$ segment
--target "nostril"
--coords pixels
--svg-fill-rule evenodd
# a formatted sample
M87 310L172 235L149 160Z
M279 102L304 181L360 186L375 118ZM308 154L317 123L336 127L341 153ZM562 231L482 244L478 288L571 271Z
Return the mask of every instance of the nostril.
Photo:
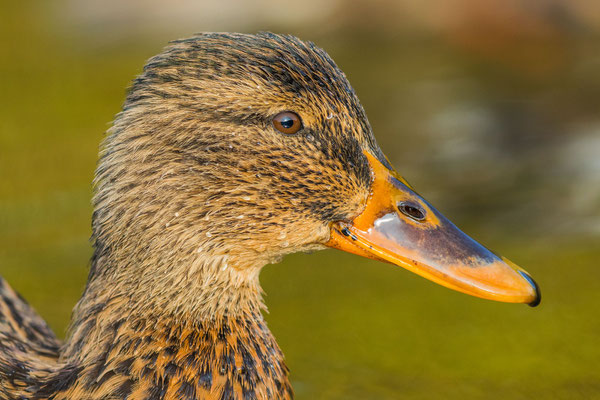
M410 218L416 221L421 221L425 220L425 212L419 205L412 203L405 202L401 202L397 205L399 211Z

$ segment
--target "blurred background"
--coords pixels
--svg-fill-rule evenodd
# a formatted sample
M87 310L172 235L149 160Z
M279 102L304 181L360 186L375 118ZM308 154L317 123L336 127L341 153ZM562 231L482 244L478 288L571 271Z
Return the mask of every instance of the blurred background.
M600 399L600 44L600 3L596 0L374 0L308 0L286 4L276 0L242 1L57 0L50 2L23 0L1 3L0 8L0 273L38 310L60 336L64 336L71 309L82 292L90 259L91 184L99 143L124 99L126 87L147 60L171 40L202 31L271 31L294 34L326 49L346 74L363 102L378 140L393 164L420 192L466 232L529 270L543 289L543 302L537 309L475 299L434 285L401 269L330 250L314 254L289 256L281 264L266 267L261 277L267 297L269 323L285 353L298 399Z

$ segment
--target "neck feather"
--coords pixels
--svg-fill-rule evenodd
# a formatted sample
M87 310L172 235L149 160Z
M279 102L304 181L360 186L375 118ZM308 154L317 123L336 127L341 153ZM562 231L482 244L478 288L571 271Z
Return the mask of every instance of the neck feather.
M175 321L150 319L128 319L117 312L120 303L115 302L75 328L63 357L78 359L77 378L70 387L65 388L64 395L55 399L79 398L94 399L117 398L156 399L228 399L232 398L279 399L288 399L292 397L292 390L288 380L288 370L283 360L283 355L260 313L218 317L202 321ZM86 332L89 325L102 326L98 332Z
M255 398L259 399L292 398L292 391L282 353L267 327L261 312L262 304L258 282L258 270L240 270L226 264L227 258L204 257L204 262L189 268L186 278L174 281L163 274L163 280L139 275L136 279L130 278L131 274L118 274L116 268L104 268L98 263L110 261L103 256L94 258L89 281L84 294L75 309L69 337L61 356L61 364L69 366L73 377L55 399L75 398L98 399L112 398L169 399Z
M125 257L121 254L97 248L86 289L75 311L74 322L79 318L84 318L89 311L102 306L106 303L117 300L123 304L122 312L134 318L151 318L155 316L181 321L187 320L200 322L222 316L235 316L249 314L258 314L265 308L258 276L264 263L259 263L241 268L231 262L229 256L225 255L204 253L190 246L178 246L170 244L174 247L169 253L139 257Z

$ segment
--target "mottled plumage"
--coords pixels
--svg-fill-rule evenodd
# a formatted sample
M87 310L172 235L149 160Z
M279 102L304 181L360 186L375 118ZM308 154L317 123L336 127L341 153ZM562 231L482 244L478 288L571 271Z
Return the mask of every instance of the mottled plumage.
M374 139L366 115L345 76L323 50L290 36L263 33L256 35L230 34L204 34L175 42L149 61L133 86L102 147L95 182L93 225L94 254L86 290L74 311L67 341L61 345L43 322L4 282L0 287L0 399L282 399L293 397L283 357L261 314L262 302L258 277L261 267L291 252L322 248L329 238L331 222L350 220L361 212L370 193L371 176L365 150L388 165ZM274 114L291 110L301 116L305 128L292 136L279 132L270 124Z

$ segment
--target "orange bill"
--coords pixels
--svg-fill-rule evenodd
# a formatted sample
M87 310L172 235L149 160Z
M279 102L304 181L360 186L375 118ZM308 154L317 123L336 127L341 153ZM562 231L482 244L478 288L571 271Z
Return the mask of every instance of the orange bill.
M373 156L365 152L371 166L373 178L371 193L363 212L350 222L337 222L332 225L328 246L370 258L398 265L441 285L474 296L503 302L524 303L534 306L539 304L541 297L539 288L529 274L510 261L495 254L465 234L414 191L406 181L394 171L389 169Z

